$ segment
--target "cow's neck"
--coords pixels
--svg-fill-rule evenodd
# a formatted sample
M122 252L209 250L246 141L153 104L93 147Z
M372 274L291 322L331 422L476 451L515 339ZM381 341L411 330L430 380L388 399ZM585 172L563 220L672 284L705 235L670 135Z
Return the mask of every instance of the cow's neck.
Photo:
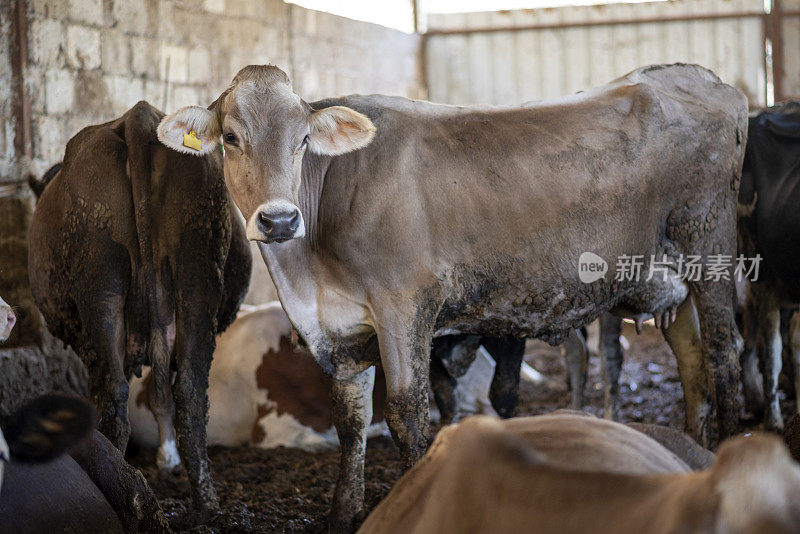
M304 220L306 232L305 238L291 240L284 243L259 244L262 255L278 293L279 298L291 322L314 350L314 344L321 341L319 337L322 331L318 320L317 299L318 292L316 270L318 266L316 259L318 236L321 229L318 220L320 200L325 178L331 158L307 154L304 160L302 181L298 197L299 206Z
M304 158L302 170L302 177L298 201L304 220L306 232L305 244L313 250L317 250L319 231L319 207L325 179L332 157L320 156L307 152Z

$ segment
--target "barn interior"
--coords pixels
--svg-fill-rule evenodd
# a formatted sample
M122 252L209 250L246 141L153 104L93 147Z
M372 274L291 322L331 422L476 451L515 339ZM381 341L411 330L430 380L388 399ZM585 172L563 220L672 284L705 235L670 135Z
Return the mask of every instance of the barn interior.
M168 115L187 105L209 106L230 86L233 76L246 65L276 65L290 77L294 91L307 102L353 94L383 94L458 106L489 105L508 106L563 97L611 82L644 65L683 63L702 65L745 95L751 115L781 102L800 99L800 0L663 0L659 1L549 0L340 0L0 0L0 228L0 297L11 306L17 323L0 349L0 415L8 416L36 397L53 392L91 398L88 369L77 353L50 332L31 291L29 230L37 204L32 185L64 157L65 144L85 127L117 119L142 99ZM155 419L131 410L131 423L147 430L133 431L125 459L145 475L173 532L325 532L340 465L337 447L288 444L260 437L261 447L246 443L209 442L209 456L221 511L210 520L193 515L190 480L183 469L159 470ZM626 319L620 336L624 357L620 379L618 420L684 429L683 389L675 358L652 318L641 328ZM572 390L564 348L529 338L523 358L528 365L520 384L518 416L540 415L571 406ZM365 476L365 513L377 507L405 472L404 459L385 427L367 441ZM584 333L588 369L582 406L572 406L603 418L606 387L596 324ZM257 313L280 298L256 243L251 240L252 273L240 314ZM785 435L800 440L800 422L791 419L798 409L791 365L779 383L778 401L786 423ZM497 415L486 398L490 383L481 382L469 412ZM737 429L739 434L763 429L761 418L742 409ZM291 397L305 382L287 374L284 385ZM147 404L141 383L131 394L130 406ZM319 370L303 370L307 378Z

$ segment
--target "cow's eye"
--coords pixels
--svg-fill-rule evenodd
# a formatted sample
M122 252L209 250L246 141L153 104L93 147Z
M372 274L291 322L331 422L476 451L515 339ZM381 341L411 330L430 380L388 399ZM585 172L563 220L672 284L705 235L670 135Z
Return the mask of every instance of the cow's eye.
M229 132L225 133L223 137L225 142L229 144L234 145L236 144L236 137L233 133Z
M301 149L305 148L308 144L309 140L309 135L306 135L301 143L300 147Z

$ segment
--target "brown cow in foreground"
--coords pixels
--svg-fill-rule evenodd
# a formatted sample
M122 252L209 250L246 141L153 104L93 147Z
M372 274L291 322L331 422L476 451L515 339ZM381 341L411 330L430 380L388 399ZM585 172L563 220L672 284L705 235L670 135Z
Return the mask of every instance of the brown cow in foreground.
M206 453L205 421L207 414L206 388L216 335L230 325L247 288L252 260L242 225L224 186L221 149L199 158L177 154L157 142L156 127L164 114L142 101L116 121L85 128L68 142L62 165L39 198L30 226L28 267L33 296L52 334L71 345L88 367L91 393L100 416L99 429L121 452L125 452L130 430L127 411L128 379L144 365L153 367L155 382L153 405L157 407L160 427L177 446L188 473L195 507L207 511L219 508ZM177 435L172 430L173 399Z
M403 477L367 519L360 531L368 534L458 532L483 533L592 534L657 534L724 533L728 534L795 533L800 523L800 469L777 437L765 435L738 437L723 444L711 469L692 473L682 460L650 438L620 424L581 415L557 414L500 421L489 417L473 417L460 424L442 429L427 455Z

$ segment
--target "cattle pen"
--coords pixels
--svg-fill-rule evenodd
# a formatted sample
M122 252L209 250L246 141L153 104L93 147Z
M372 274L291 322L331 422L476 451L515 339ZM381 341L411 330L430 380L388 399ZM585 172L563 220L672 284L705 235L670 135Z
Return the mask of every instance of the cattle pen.
M800 533L800 267L800 221L795 210L800 184L800 0L34 0L0 0L0 359L0 532L160 532L695 532Z

